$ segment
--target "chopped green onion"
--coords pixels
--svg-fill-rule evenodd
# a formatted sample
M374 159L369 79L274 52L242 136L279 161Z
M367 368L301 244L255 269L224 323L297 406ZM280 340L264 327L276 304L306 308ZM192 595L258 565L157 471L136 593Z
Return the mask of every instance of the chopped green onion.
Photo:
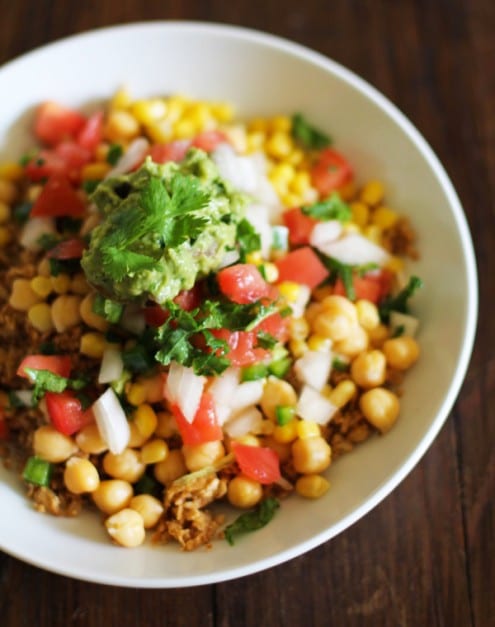
M286 357L271 362L268 366L269 373L279 378L283 378L288 372L291 366L292 362L290 358Z
M23 475L24 480L30 483L40 486L45 487L49 486L50 481L53 468L52 464L36 456L32 456L27 460Z
M275 409L276 419L277 424L282 426L287 424L292 421L295 416L295 411L296 411L294 406L287 406L277 405Z
M338 371L342 372L346 372L349 368L349 363L346 362L342 360L337 357L335 357L332 362L332 368Z
M264 363L259 363L244 367L241 372L241 381L252 381L260 379L266 377L268 374L268 367Z

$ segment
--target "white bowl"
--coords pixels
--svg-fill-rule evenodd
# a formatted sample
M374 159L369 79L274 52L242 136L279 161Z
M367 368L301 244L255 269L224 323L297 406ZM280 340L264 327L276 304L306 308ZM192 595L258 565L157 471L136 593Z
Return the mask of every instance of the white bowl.
M180 92L199 98L229 100L237 105L240 115L304 112L312 122L331 133L339 149L349 156L360 178L376 177L385 181L390 204L411 217L418 233L421 258L413 269L426 283L413 305L422 322L419 336L423 358L407 377L400 421L386 437L375 437L328 469L333 488L319 501L304 501L296 496L285 501L275 519L266 528L241 538L233 548L221 540L210 550L183 553L174 544L126 550L111 545L97 516L88 513L77 519L59 519L34 512L16 475L0 468L0 549L45 569L94 582L135 587L178 587L212 583L253 573L297 556L325 542L359 519L393 490L424 454L449 414L464 376L473 344L477 312L477 279L472 245L465 217L454 189L438 159L416 129L384 96L345 68L312 51L279 38L239 28L197 23L153 23L129 25L94 31L51 44L5 65L0 72L0 158L19 154L32 143L27 130L33 105L49 98L77 107L96 99L107 99L118 86L127 83L135 97Z

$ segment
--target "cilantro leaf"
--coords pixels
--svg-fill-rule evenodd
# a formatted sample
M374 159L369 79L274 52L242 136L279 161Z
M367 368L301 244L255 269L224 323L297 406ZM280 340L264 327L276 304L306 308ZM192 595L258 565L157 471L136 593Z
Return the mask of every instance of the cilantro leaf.
M260 330L257 334L257 346L266 349L273 349L278 343L277 338L272 335L268 333Z
M88 380L84 378L72 379L58 375L48 370L30 368L26 367L25 371L28 376L30 381L34 384L33 397L33 404L35 404L43 397L46 392L62 392L68 388L75 390L80 390L88 384Z
M248 253L255 251L260 250L261 246L261 236L247 219L243 218L237 225L237 232L236 241L238 242L241 261L245 260Z
M119 144L110 144L106 157L107 163L114 166L119 160L123 154L123 147Z
M230 545L234 545L234 537L237 535L257 530L267 525L273 518L277 509L280 507L279 501L273 497L269 497L261 502L254 510L242 514L232 523L226 527L224 531L225 537Z
M335 191L331 196L324 200L313 203L312 205L304 206L301 209L303 213L313 218L324 221L333 220L338 220L342 222L346 222L350 220L352 216L352 212L350 206L341 199L340 195Z
M423 282L418 276L411 276L407 285L396 295L387 297L381 304L379 308L380 317L383 322L388 323L391 311L397 311L403 313L408 313L408 302L415 292L423 286Z
M134 252L130 250L123 250L113 246L109 246L102 250L102 264L105 271L112 275L115 281L121 281L127 276L143 270L151 270L156 264L156 260L152 257L139 253Z
M297 113L292 116L292 136L307 148L312 149L321 149L330 145L332 140L329 136L313 126L308 122L302 114Z
M97 293L93 304L93 312L101 316L111 323L118 323L123 313L123 305L110 299L106 298L100 294Z

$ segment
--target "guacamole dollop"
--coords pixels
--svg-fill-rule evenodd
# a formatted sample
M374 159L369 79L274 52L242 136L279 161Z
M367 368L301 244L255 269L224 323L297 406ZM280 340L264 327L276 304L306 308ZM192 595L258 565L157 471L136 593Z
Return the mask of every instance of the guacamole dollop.
M235 248L237 223L242 219L245 202L244 196L233 190L220 176L216 166L205 152L191 147L182 163L155 164L149 157L136 172L108 179L99 184L92 198L102 217L102 222L91 231L89 246L82 257L82 267L89 282L108 297L120 302L153 300L160 304L175 297L180 291L192 288L197 279L204 277L219 267L227 251Z

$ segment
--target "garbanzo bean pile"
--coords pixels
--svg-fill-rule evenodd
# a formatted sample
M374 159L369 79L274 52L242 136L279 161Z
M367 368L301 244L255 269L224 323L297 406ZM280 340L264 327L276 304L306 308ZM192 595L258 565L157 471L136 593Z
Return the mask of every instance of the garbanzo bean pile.
M378 180L361 183L347 159L332 147L330 138L299 113L238 121L228 103L195 101L178 95L136 101L122 88L103 109L86 114L53 102L40 103L32 124L38 145L18 162L0 163L0 445L5 464L18 470L38 511L75 517L84 505L100 510L110 539L126 548L141 545L148 529L153 542L177 541L188 551L222 536L232 543L237 534L262 527L273 517L281 499L293 492L307 499L320 498L330 488L327 469L336 458L377 432L386 433L399 417L402 376L419 359L419 346L414 337L418 321L408 310L408 301L422 281L404 276L403 258L416 256L414 234L406 218L387 205L384 187ZM212 504L222 500L245 512L227 526Z

